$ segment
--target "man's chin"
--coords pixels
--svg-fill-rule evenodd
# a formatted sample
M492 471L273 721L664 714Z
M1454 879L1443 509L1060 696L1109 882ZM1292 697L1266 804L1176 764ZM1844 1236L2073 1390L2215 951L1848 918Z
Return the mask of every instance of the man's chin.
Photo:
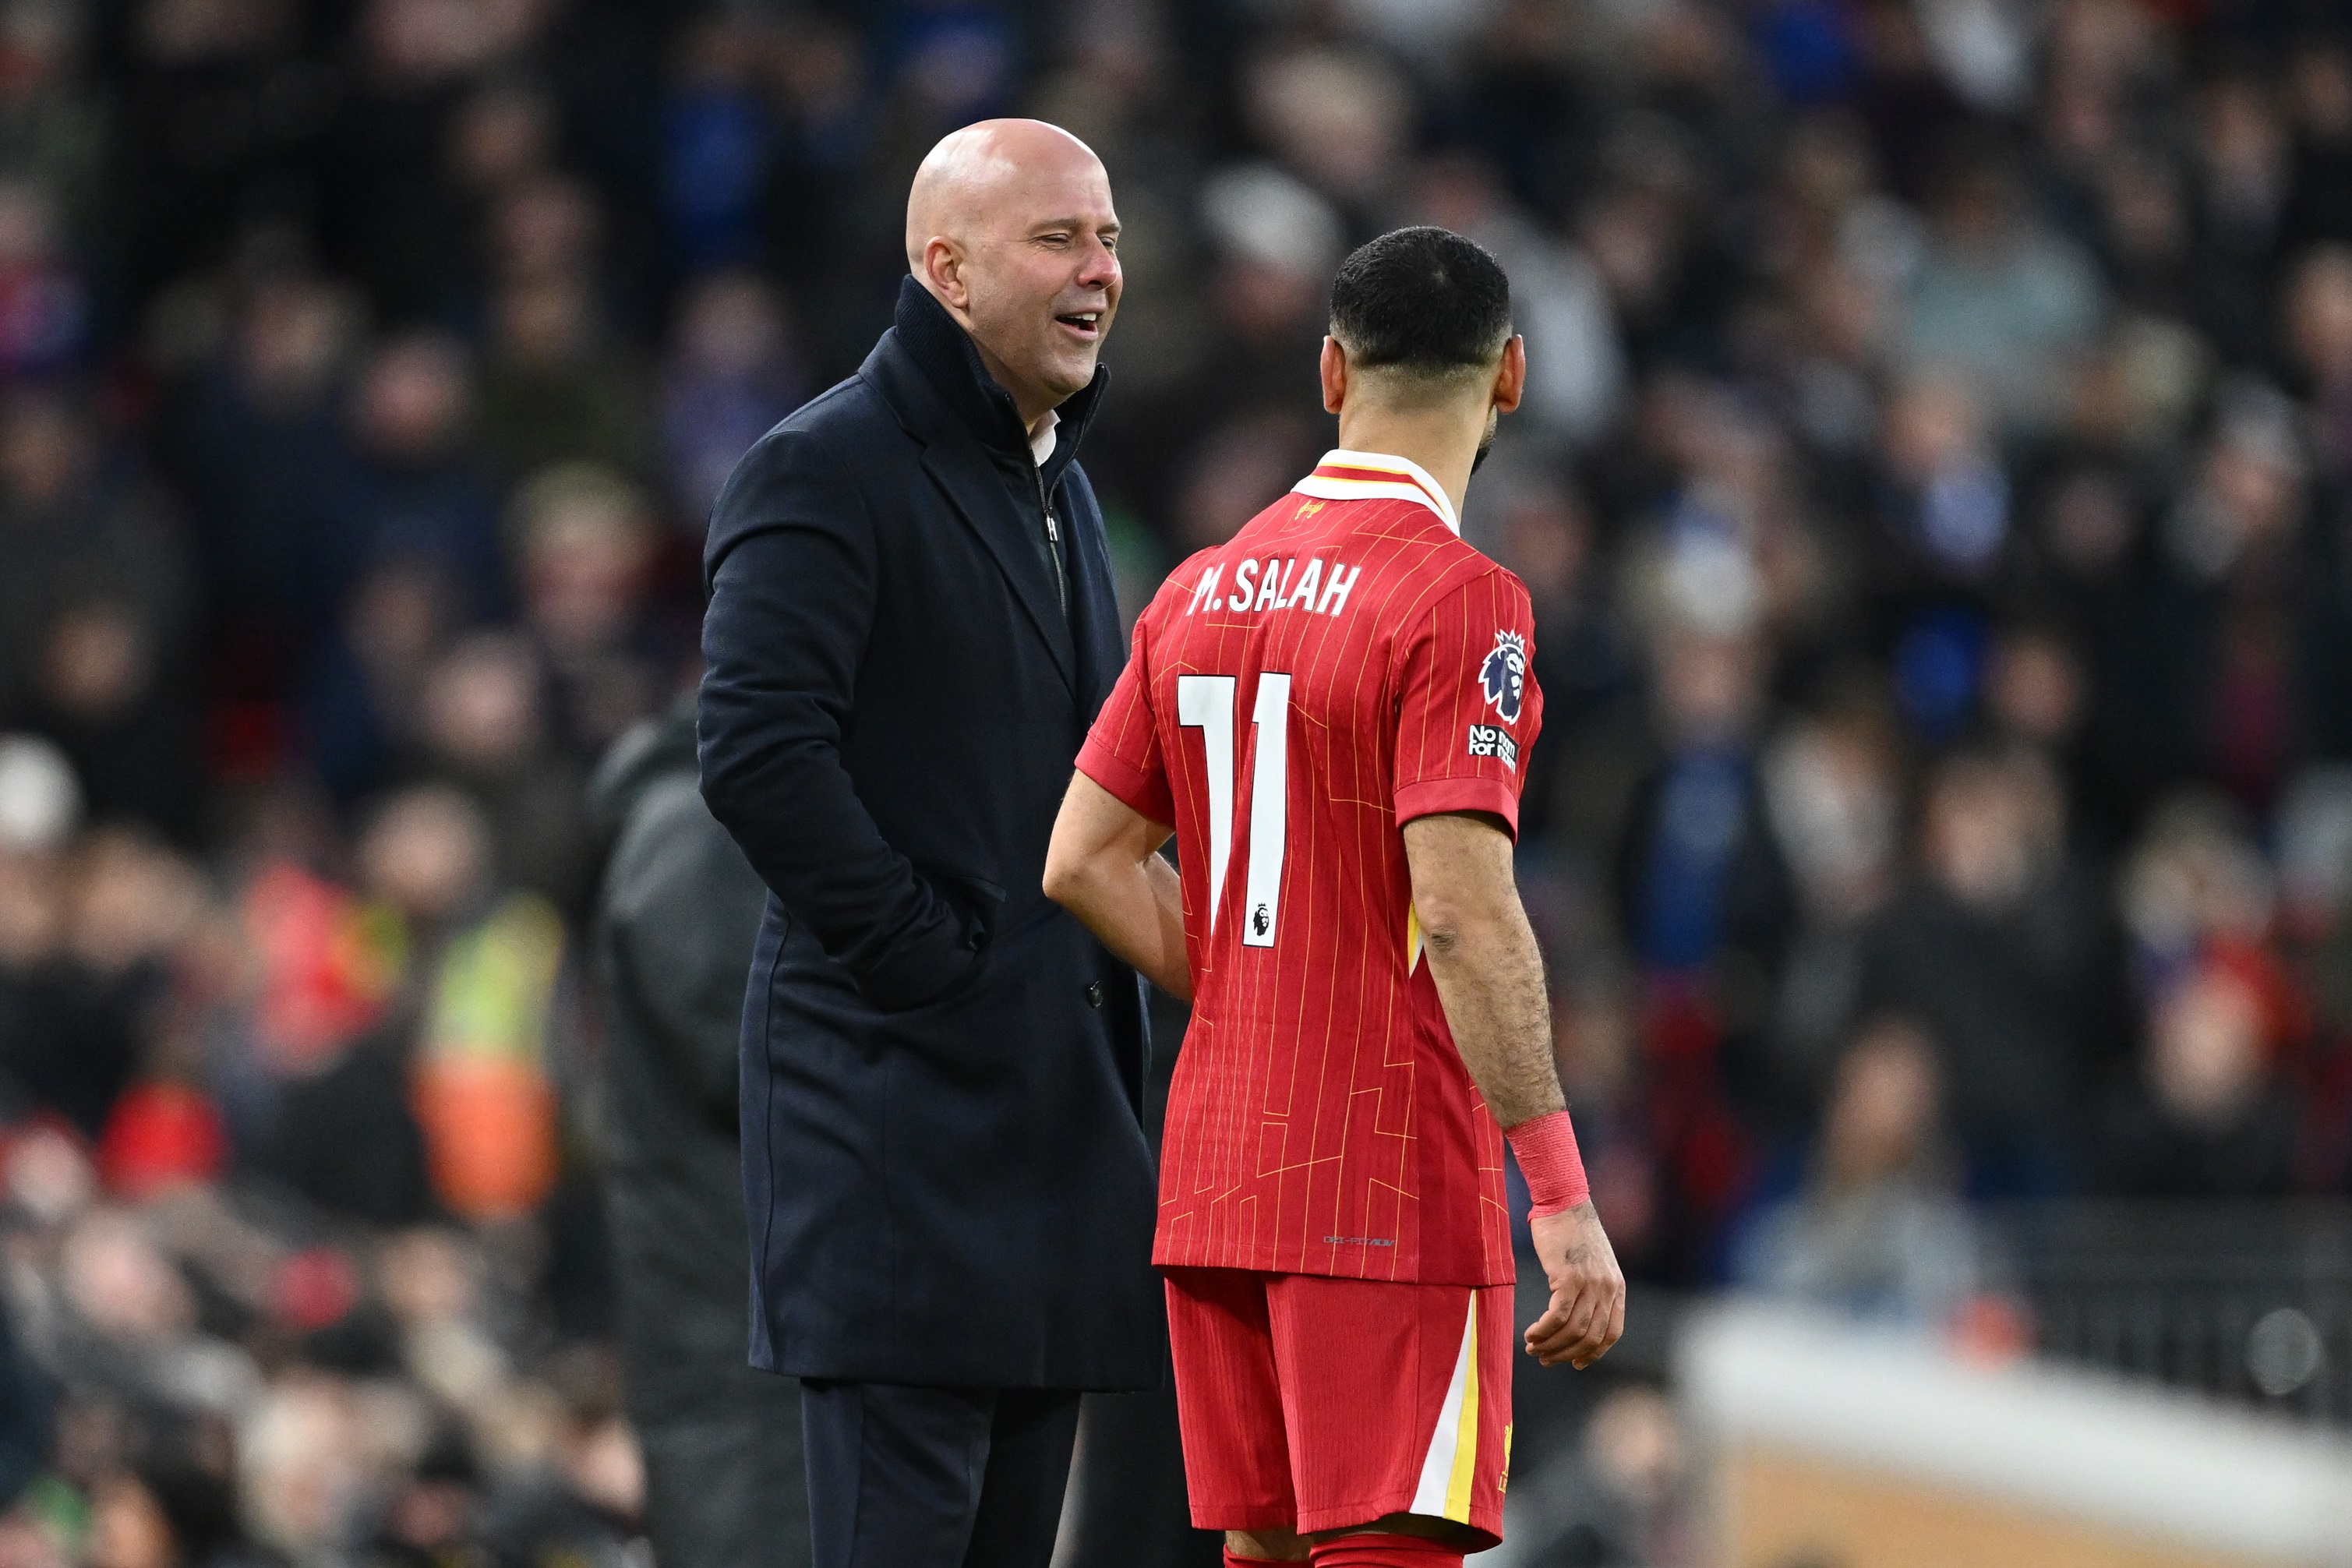
M1083 362L1065 361L1056 363L1048 384L1058 404L1084 390L1094 380L1098 363L1098 353L1088 354Z

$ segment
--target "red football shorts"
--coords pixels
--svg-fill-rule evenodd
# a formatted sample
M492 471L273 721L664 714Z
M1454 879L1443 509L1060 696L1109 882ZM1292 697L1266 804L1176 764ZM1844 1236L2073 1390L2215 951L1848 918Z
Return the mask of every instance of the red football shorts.
M1305 1533L1359 1526L1400 1511L1454 1520L1486 1538L1477 1551L1499 1542L1511 1427L1512 1289L1417 1284L1188 1267L1167 1270L1169 1323L1192 1521L1199 1529L1252 1531L1282 1526Z

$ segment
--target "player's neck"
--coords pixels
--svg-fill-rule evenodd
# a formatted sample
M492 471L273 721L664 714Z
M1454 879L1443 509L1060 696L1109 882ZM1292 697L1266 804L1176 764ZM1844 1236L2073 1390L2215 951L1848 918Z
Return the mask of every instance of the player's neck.
M1463 510L1467 483L1486 424L1486 410L1446 409L1401 411L1375 406L1356 407L1352 404L1340 411L1339 444L1345 450L1403 458L1418 465L1444 490L1458 517Z

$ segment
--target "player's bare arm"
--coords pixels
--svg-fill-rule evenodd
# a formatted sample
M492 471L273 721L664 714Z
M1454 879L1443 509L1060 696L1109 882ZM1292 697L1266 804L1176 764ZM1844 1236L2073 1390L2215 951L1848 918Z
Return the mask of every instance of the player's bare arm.
M1552 1056L1549 1012L1540 954L1517 893L1512 865L1512 841L1498 821L1479 813L1447 813L1414 818L1403 826L1415 912L1423 932L1423 951L1458 1051L1488 1107L1507 1132L1566 1108ZM1610 1244L1589 1197L1562 1212L1531 1220L1534 1241L1552 1291L1549 1310L1526 1332L1527 1348L1546 1366L1565 1362L1580 1369L1604 1354L1623 1332L1624 1282Z
M1172 835L1172 827L1150 820L1082 773L1075 774L1057 817L1048 849L1043 890L1079 918L1114 954L1172 995L1189 1003L1193 994L1182 920L1182 901L1178 874L1158 852Z

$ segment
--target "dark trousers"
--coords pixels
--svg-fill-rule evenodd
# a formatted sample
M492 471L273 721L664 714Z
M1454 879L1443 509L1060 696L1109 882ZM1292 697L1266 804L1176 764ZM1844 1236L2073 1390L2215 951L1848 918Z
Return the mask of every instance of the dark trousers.
M738 1363L730 1397L690 1417L647 1423L638 1434L646 1465L648 1533L659 1568L810 1568L810 1538L798 1390L793 1382Z
M802 1405L815 1568L1046 1568L1054 1552L1082 1400L1076 1392L921 1388L877 1384L803 1382Z

